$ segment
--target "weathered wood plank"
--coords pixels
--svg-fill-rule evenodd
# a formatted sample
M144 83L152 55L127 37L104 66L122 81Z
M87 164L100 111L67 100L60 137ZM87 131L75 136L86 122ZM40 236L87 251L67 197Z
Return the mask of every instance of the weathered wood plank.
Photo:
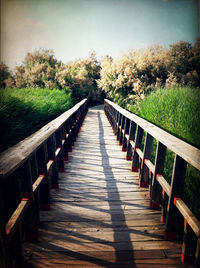
M4 152L0 154L0 178L5 178L11 174L18 167L27 160L27 158L31 155L50 137L59 127L63 125L66 120L82 105L88 100L84 99L73 107L49 123L33 134L17 144L11 147L7 150Z
M26 251L29 255L29 263L34 267L133 267L180 267L181 244L176 242L163 241L164 226L160 222L160 212L150 209L149 204L148 189L138 188L138 174L131 172L131 163L125 160L127 154L123 152L114 137L110 126L102 110L94 107L90 110L75 144L68 156L69 161L65 162L65 172L60 174L59 189L52 191L52 202L50 211L41 212L40 243L34 244L26 243ZM171 255L164 252L175 249L176 255Z
M179 139L163 130L140 117L125 110L116 104L113 103L108 100L105 101L109 103L109 105L110 105L116 108L120 113L124 115L128 118L136 123L152 136L163 144L170 150L181 157L199 170L200 170L200 150L189 144Z

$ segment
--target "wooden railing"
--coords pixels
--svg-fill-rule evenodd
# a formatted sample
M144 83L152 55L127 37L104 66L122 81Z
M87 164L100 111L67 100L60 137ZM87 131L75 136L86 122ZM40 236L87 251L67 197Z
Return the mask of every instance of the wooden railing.
M187 163L196 168L198 173L200 169L200 150L173 136L158 127L139 117L123 109L109 100L105 100L104 105L105 112L112 126L117 139L122 146L122 150L127 152L126 155L127 160L132 160L132 172L139 172L139 187L149 187L150 201L150 207L153 209L161 209L161 220L165 225L164 239L169 240L176 240L178 228L177 222L181 214L184 221L184 229L182 253L181 258L183 262L194 262L198 268L200 264L200 223L190 210L183 200L184 185ZM170 185L163 175L165 164L165 157L167 149L174 153L174 161L171 182ZM155 162L151 161L154 139L157 143ZM141 143L144 139L144 144Z
M64 171L64 160L68 160L68 153L72 148L77 134L86 114L88 105L87 99L84 99L73 107L29 137L1 154L0 155L0 267L23 267L23 240L31 241L33 242L38 240L38 224L40 220L40 210L49 210L51 202L50 195L50 189L55 188L59 188L59 184L58 173Z

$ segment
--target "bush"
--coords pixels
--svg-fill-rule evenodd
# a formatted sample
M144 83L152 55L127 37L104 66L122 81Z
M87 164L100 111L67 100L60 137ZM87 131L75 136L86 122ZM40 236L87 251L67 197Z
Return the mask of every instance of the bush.
M200 68L199 64L200 60L200 40L199 38L193 46L189 43L181 41L175 44L171 45L169 49L167 50L160 46L155 45L146 49L132 50L128 53L122 55L115 60L108 56L104 57L101 63L100 79L98 81L98 86L104 90L109 98L121 105L125 106L132 102L138 103L152 88L159 87L190 86L200 87Z
M94 100L98 100L100 97L100 92L98 92L96 81L99 77L99 73L100 67L96 59L95 53L92 53L89 58L80 60L73 61L66 64L62 64L59 68L57 73L56 74L56 79L57 83L61 89L68 87L71 91L72 93L72 97L77 101L79 101L84 98L89 98Z
M6 86L5 80L9 78L10 77L10 73L8 67L2 62L0 62L0 88L5 88Z
M55 75L58 68L60 64L55 58L52 50L44 49L40 49L42 50L36 50L35 52L27 54L22 65L16 67L14 79L15 79L16 86L19 88L26 87L39 87L52 89L56 87Z

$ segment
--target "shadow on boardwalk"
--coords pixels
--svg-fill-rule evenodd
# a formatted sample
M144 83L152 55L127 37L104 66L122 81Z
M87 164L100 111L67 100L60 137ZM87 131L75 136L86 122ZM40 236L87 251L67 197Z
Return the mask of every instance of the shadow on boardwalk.
M118 230L113 223L114 241L113 246L115 250L115 254L116 258L115 264L122 264L122 263L127 265L130 267L135 267L134 261L134 257L132 245L130 237L129 228L127 227L126 222L124 211L122 207L122 206L118 189L114 175L110 166L109 158L104 141L104 130L102 122L100 115L98 111L99 131L100 150L102 157L102 165L104 169L105 178L108 190L111 183L113 188L115 189L115 193L117 204L117 209L118 213L117 215L113 213L111 207L112 203L109 201L113 199L109 191L108 192L108 202L110 207L111 221L112 223L120 220L121 224L120 228L128 230L126 231L124 235L124 242L125 240L130 251L126 251L126 258L124 258L124 254L116 247L116 245L120 241L119 233ZM110 171L109 177L108 179L107 170L105 167L109 167ZM127 263L124 263L126 259Z
M26 268L53 267L137 267L141 268L152 267L182 267L177 260L180 256L180 247L177 243L163 241L163 226L159 221L160 216L159 211L150 211L147 196L147 190L138 188L138 178L130 170L130 164L125 160L104 114L101 107L93 107L89 111L68 161L65 165L65 172L60 175L60 183L59 190L52 190L52 203L50 211L41 212L40 240L37 244L26 243Z

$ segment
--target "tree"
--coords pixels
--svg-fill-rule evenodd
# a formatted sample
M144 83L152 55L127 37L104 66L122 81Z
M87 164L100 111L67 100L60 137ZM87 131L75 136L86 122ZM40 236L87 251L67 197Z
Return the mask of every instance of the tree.
M19 87L40 87L44 88L44 87L52 89L56 87L55 75L60 65L60 62L59 62L55 59L54 54L52 50L44 49L39 49L41 50L37 50L32 53L28 53L25 58L22 65L17 67L16 68L15 76L16 86Z
M94 100L97 100L100 95L98 91L97 86L96 80L99 78L100 66L96 58L96 57L95 52L91 53L89 57L85 59L81 59L74 61L72 61L66 64L60 64L62 65L58 68L58 72L56 74L56 80L60 88L69 88L72 92L72 97L77 100L80 100L87 97Z
M5 80L9 78L8 77L10 76L10 73L8 67L2 62L0 62L0 88L5 88L6 86Z

